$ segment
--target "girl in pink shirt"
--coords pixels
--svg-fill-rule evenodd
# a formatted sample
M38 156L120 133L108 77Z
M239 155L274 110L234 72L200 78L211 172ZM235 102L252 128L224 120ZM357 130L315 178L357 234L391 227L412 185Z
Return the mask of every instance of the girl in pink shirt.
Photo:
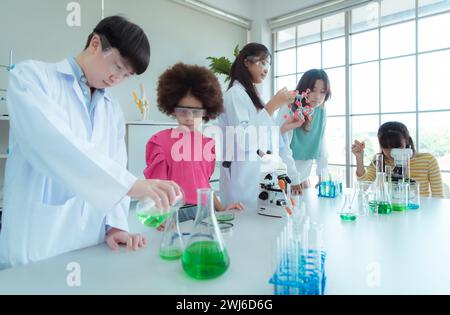
M163 113L176 118L179 124L177 128L166 129L152 136L146 147L146 160L147 166L143 172L147 179L173 180L184 190L186 204L197 205L197 188L210 188L210 179L214 172L215 166L215 144L213 139L205 136L198 130L202 122L207 122L211 119L215 119L223 110L223 99L220 85L215 75L209 70L203 67L179 63L163 73L159 79L157 94L158 107ZM223 206L215 195L215 211L223 211L233 209L243 210L243 204L235 203ZM195 206L188 211L180 211L180 221L195 219Z

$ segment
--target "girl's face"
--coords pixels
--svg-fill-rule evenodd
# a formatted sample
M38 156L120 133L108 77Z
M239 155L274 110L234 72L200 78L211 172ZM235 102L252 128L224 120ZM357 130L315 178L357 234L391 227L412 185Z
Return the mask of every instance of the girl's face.
M258 57L248 57L245 61L245 65L250 73L251 77L252 77L252 81L254 84L258 84L262 83L267 76L268 73L271 65L270 64L270 59L266 58Z
M174 115L178 122L180 126L187 127L191 131L197 130L199 126L202 122L206 112L201 101L189 94L180 100L178 104L175 108L175 112Z
M311 91L309 95L309 99L311 107L315 107L319 105L323 104L324 101L326 96L326 89L325 84L323 80L317 80L314 87Z

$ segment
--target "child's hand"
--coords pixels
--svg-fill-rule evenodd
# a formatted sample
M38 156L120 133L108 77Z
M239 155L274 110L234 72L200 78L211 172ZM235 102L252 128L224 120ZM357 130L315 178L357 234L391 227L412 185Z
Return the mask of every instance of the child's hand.
M296 115L291 115L287 116L285 121L280 128L281 133L285 133L293 129L300 127L305 123L305 119L303 115L300 115L299 117Z
M302 187L300 183L299 185L292 185L291 188L291 194L295 196L297 195L301 195L302 191Z
M222 211L235 210L243 211L245 208L243 204L239 202L238 203L234 203L230 204L223 209Z
M358 160L359 159L363 159L364 155L365 144L364 142L360 142L357 140L355 140L353 145L352 146L352 152Z
M279 90L272 99L272 101L275 105L277 109L287 104L293 103L298 93L297 91L290 91L286 88L282 88L284 89Z
M179 185L172 181L159 180L155 179L149 180L137 180L128 193L128 196L133 197L140 199L150 198L155 201L155 205L157 209L162 210L169 211L170 205L174 203L176 199L181 193Z
M156 228L158 230L156 231L163 232L165 228L165 223L167 222L163 222L160 226Z
M105 241L108 246L113 250L117 250L120 245L125 245L127 249L131 249L136 250L140 248L145 247L147 243L146 237L140 234L131 234L125 231L120 230L115 228L113 228L107 233Z

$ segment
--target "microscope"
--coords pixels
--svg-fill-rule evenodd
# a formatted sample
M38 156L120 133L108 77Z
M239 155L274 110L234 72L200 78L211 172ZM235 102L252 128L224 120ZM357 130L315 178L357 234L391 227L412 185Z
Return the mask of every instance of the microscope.
M290 193L290 187L291 181L287 174L287 166L282 162L280 157L269 153L268 154L260 155L262 160L261 169L260 191L259 192L257 205L258 209L258 214L269 217L282 218L286 217L292 213L293 202Z

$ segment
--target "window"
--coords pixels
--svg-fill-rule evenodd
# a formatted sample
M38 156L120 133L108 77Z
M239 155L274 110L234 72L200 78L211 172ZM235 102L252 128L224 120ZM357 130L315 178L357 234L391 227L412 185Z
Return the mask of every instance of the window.
M275 88L295 87L302 74L312 68L322 68L329 74L332 88L332 97L326 105L328 118L327 131L327 141L330 165L337 168L345 168L348 181L354 181L355 160L348 145L356 139L366 142L366 165L378 150L377 131L380 124L389 121L400 121L406 124L419 151L432 153L438 160L442 171L444 182L450 185L450 112L450 95L447 84L450 80L450 37L444 32L450 28L450 0L378 0L331 15L326 16L274 33L276 62L280 62L275 71Z

